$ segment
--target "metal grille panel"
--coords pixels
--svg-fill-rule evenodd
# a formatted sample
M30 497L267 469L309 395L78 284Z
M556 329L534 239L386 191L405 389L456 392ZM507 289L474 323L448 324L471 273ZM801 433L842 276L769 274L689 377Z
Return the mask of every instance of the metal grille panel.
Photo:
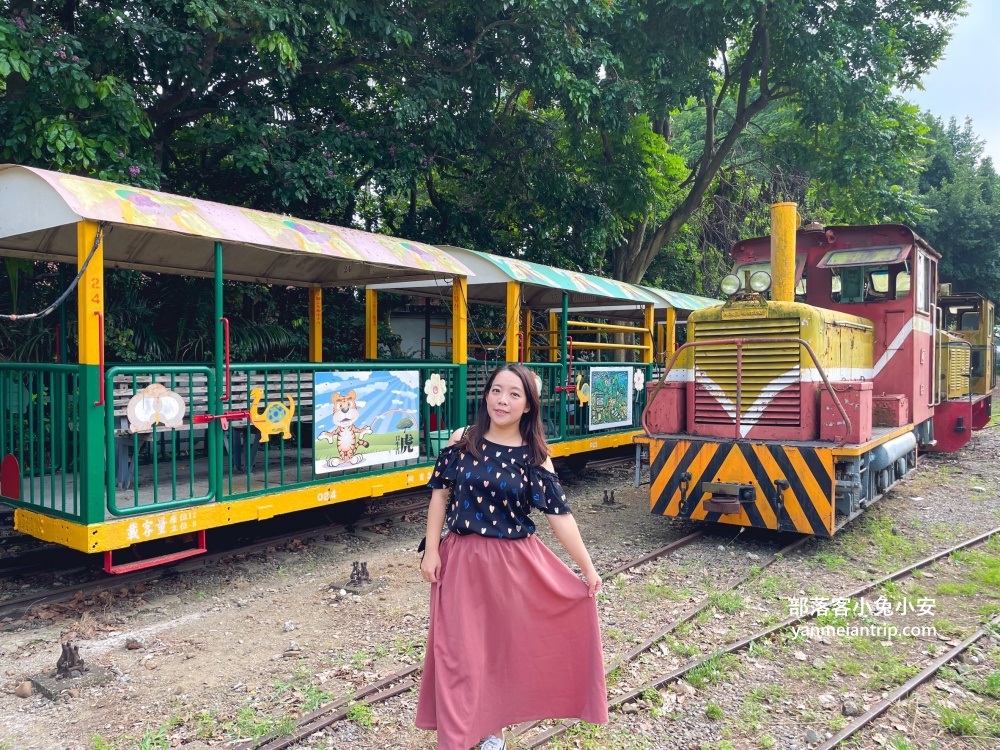
M761 339L760 343L744 344L742 354L742 408L741 423L774 426L801 426L800 346L796 343L769 343L767 339L799 336L799 321L796 317L779 319L731 320L700 322L695 325L694 341L703 341L736 338ZM703 424L732 424L735 419L737 372L736 346L695 347L695 388L694 421Z

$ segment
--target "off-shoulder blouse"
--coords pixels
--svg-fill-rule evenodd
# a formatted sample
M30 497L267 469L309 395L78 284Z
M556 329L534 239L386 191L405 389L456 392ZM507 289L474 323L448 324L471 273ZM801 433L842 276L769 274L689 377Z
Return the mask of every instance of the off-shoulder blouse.
M524 538L534 533L535 527L530 517L530 509L535 508L546 514L570 514L571 510L557 475L540 467L529 466L527 446L511 447L480 438L478 445L480 458L468 451L449 446L442 450L428 485L431 489L454 488L447 505L446 524L449 530L458 534L474 534L503 539Z

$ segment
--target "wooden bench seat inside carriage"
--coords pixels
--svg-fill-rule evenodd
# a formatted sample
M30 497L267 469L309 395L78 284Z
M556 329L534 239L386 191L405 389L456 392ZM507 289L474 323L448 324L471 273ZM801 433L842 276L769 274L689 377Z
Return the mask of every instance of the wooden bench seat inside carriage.
M17 530L82 551L106 553L106 568L118 572L111 551L199 531L199 552L205 529L307 509L335 506L425 484L440 440L429 428L445 435L465 422L465 350L457 346L448 360L380 362L375 331L366 331L365 348L353 362L324 361L322 346L323 287L356 288L397 279L456 279L453 329L464 332L463 294L469 269L435 247L323 224L24 167L1 166L0 177L0 255L71 266L80 276L74 291L46 323L59 343L55 362L0 362L0 502L14 506ZM106 363L104 341L105 271L108 267L213 278L214 355L208 363ZM310 317L308 361L296 363L243 363L230 361L223 280L302 287ZM65 333L71 324L78 327L78 350L68 351ZM406 404L401 408L379 395L391 389Z
M727 301L689 316L689 337L649 389L643 436L636 440L649 448L651 510L655 513L709 522L831 536L916 468L918 452L953 452L967 443L972 430L986 426L993 387L993 303L976 295L938 296L937 252L905 226L831 227L811 226L800 230L793 204L774 206L772 236L739 242L733 249L735 272L722 283Z

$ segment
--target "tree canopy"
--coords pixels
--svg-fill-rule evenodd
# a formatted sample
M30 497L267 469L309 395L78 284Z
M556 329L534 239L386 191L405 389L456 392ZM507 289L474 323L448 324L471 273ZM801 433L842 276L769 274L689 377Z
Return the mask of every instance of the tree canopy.
M732 240L765 230L766 206L774 200L797 200L811 217L840 222L902 220L941 240L945 272L981 286L962 255L987 250L996 173L974 148L974 134L929 120L901 98L939 58L962 0L477 0L196 0L14 0L0 22L0 158L434 242L461 245L601 273L628 281L661 281L693 293L712 290Z

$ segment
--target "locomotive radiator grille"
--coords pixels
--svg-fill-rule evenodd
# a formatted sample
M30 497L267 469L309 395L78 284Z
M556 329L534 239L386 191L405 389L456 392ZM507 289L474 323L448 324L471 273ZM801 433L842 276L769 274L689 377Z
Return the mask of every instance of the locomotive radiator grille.
M949 369L948 374L948 398L957 398L968 394L970 385L968 375L970 367L970 349L966 346L948 346Z
M742 320L700 321L695 328L694 341L703 341L736 338L761 339L761 343L748 343L743 346L741 375L742 393L741 422L748 425L800 426L801 413L800 358L799 344L793 343L770 343L767 339L799 336L799 320L795 318ZM730 424L734 423L737 385L737 355L735 346L695 347L694 362L695 396L694 403L694 422L704 424Z

